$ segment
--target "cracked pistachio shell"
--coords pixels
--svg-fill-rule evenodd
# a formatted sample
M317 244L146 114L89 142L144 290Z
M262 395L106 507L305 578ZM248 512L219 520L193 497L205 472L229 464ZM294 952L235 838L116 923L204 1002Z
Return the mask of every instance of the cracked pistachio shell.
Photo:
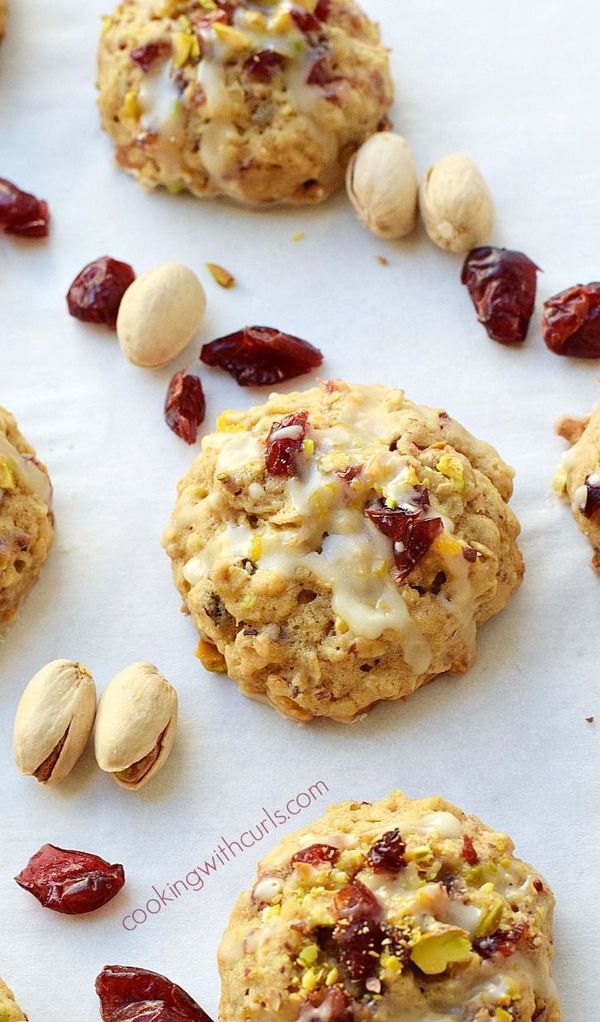
M204 289L193 271L184 265L176 263L164 263L142 274L125 291L119 309L116 327L119 342L124 355L135 365L150 368L162 367L176 357L188 343L199 327L205 314L206 300Z
M18 705L13 732L13 752L16 765L21 773L35 776L41 783L52 784L64 779L70 772L84 750L92 731L96 709L96 690L92 676L84 666L76 661L59 659L46 665L34 676L25 689Z
M487 239L492 230L494 222L494 210L492 198L483 177L473 160L461 154L452 154L444 157L426 172L420 187L419 197L421 214L428 236L438 247L457 253L467 252Z
M348 166L346 178L347 193L361 223L370 231L381 238L396 239L409 234L416 225L418 209L418 186L414 160L409 144L404 138L392 132L379 132L370 137L353 156Z
M12 991L2 979L0 979L0 1022L27 1022L27 1017L16 1002Z
M99 768L113 775L121 786L136 790L144 785L165 764L174 743L177 719L178 698L175 689L159 672L155 666L145 662L137 662L127 667L114 677L100 698L95 727L95 753Z

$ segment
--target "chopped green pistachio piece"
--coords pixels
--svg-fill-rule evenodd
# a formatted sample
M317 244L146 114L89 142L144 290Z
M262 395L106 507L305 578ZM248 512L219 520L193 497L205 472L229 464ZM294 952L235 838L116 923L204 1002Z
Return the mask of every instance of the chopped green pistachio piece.
M438 975L444 972L450 963L466 961L471 952L471 943L465 931L458 929L450 929L439 932L429 932L422 935L415 944L411 953L411 960L427 975Z

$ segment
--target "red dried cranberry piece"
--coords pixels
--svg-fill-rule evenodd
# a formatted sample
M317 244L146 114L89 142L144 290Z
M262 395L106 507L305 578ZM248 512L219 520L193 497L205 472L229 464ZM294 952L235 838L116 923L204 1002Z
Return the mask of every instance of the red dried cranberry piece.
M297 1022L353 1022L355 1017L352 1008L353 1001L340 986L334 986L326 990L316 990L302 1006Z
M6 179L0 178L0 229L11 234L27 237L46 237L49 232L49 213L48 204L43 200L39 200L33 195L23 191Z
M547 347L556 354L583 358L600 358L600 282L592 282L586 285L576 285L552 297L544 303L542 319L542 333Z
M321 365L323 361L322 353L306 341L273 328L256 326L245 328L204 345L200 355L201 360L207 365L224 369L232 375L240 386L257 386L270 385L293 378Z
M271 475L292 477L295 473L296 457L301 450L307 433L308 414L306 410L286 416L280 421L273 423L266 441L266 450L265 461L267 470Z
M538 894L542 894L544 891L544 886L542 881L538 878L534 878L533 883L534 888Z
M493 958L496 954L506 958L511 956L515 951L525 932L525 924L520 924L507 930L500 929L486 937L477 938L473 940L473 947L480 957L486 960Z
M464 559L471 563L477 562L477 552L473 548L469 547L463 547L462 554Z
M340 853L339 849L330 845L316 843L295 853L291 860L292 865L299 862L313 865L317 865L323 862L327 862L333 865L339 860Z
M318 0L314 13L317 18L321 21L327 21L330 13L331 4L331 0Z
M463 835L463 844L461 852L461 857L468 865L475 866L479 861L479 857L474 847L472 839L467 835Z
M206 1012L180 987L162 975L136 967L118 966L105 966L97 978L95 986L100 1002L102 1022L213 1022Z
M46 843L30 860L27 865L15 879L19 886L33 895L45 907L62 914L82 914L96 910L111 900L123 887L125 880L124 868L118 864L112 865L94 854L73 850L62 849Z
M333 83L341 80L341 75L333 73L330 55L324 55L317 58L314 62L310 70L306 80L307 84L324 87Z
M273 50L262 50L250 56L244 63L244 70L249 77L256 81L264 83L269 83L277 72L282 69L285 63L285 56Z
M169 54L171 49L168 43L164 42L153 42L137 47L130 51L130 57L146 74L157 61L166 59Z
M342 472L338 472L337 474L342 481L349 484L351 483L360 475L363 465L359 464L360 465L350 466Z
M398 873L406 866L404 855L406 847L398 828L383 834L381 838L373 844L367 855L367 863L374 872L381 872Z
M353 980L364 980L377 969L377 956L381 950L384 938L384 933L380 924L382 910L374 894L361 881L354 881L337 892L334 898L334 907L339 921L333 933L333 938L338 947L340 955Z
M595 473L587 476L584 484L586 492L585 505L579 509L586 518L591 519L600 509L600 473Z
M535 304L538 266L523 253L502 248L484 246L473 249L467 256L462 269L461 281L467 286L478 315L478 319L491 339L503 344L520 343L525 339Z
M186 374L185 370L179 370L173 377L169 385L166 398L164 412L166 422L171 429L188 444L192 444L196 441L200 424L205 420L205 400L201 382L198 377Z
M424 518L422 509L417 508L413 511L404 508L390 509L382 502L378 505L366 509L366 515L381 532L393 540L394 558L397 570L396 577L399 582L404 581L411 573L420 560L426 555L435 540L443 531L443 522L439 517ZM421 501L429 497L426 490L420 496Z
M298 27L305 35L320 33L321 29L321 21L317 15L300 8L294 7L290 12L291 16Z
M113 330L116 325L117 315L123 295L135 279L135 272L130 265L107 256L103 256L85 266L76 277L70 287L66 297L69 313L80 320L100 324L105 324Z

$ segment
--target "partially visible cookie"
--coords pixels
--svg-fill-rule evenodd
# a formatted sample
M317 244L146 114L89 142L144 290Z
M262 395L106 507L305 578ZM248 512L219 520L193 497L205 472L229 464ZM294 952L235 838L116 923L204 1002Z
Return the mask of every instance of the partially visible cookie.
M0 0L0 42L3 38L5 33L8 11L8 0Z
M401 390L331 381L303 392L271 396L264 405L219 416L216 432L204 438L201 452L180 484L178 501L164 540L178 589L203 639L198 652L208 670L225 669L246 695L267 699L280 711L303 721L322 716L348 722L365 712L381 699L400 699L445 671L465 672L475 660L477 627L504 607L522 580L523 562L516 542L520 527L509 506L513 473L491 446L475 438L444 411L412 403Z
M573 516L580 529L588 538L594 550L594 554L591 563L594 570L600 575L600 404L591 414L580 419L565 417L557 424L556 432L570 443L571 447L563 456L561 465L553 480L553 488L559 497L569 502Z
M255 884L238 899L218 952L222 989L219 1022L418 1022L560 1022L561 1010L551 974L553 894L539 873L513 855L513 841L437 797L413 801L396 792L376 803L347 802L331 807L322 819L283 839L259 864Z
M221 195L248 204L311 203L322 201L343 182L350 155L385 123L393 95L388 52L380 41L378 28L353 0L209 0L127 0L105 19L98 57L99 103L103 126L116 144L117 162L147 186L162 185L173 191L186 189L198 196Z
M46 467L35 457L35 451L20 433L14 418L8 411L0 406L0 626L7 624L16 614L23 599L36 580L48 553L53 535L53 517L51 509L52 488Z
M1 1022L27 1022L27 1017L22 1011L16 1002L12 991L1 978L0 981L0 1018Z

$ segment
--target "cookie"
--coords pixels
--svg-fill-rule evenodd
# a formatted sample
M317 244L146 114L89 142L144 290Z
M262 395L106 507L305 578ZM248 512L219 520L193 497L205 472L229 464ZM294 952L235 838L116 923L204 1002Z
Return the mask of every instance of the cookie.
M474 438L445 412L411 403L401 390L332 381L303 392L271 396L267 403L244 412L227 412L217 420L218 431L204 438L201 452L179 485L178 502L162 541L172 561L175 582L202 638L198 652L208 668L225 670L246 695L267 699L280 711L302 721L321 716L350 722L380 699L400 699L443 672L466 672L476 656L476 627L502 609L522 579L523 565L516 541L520 526L508 506L513 474L492 447Z
M437 797L413 801L396 792L376 803L347 802L331 807L322 819L284 838L259 864L254 887L240 896L220 945L218 958L222 982L219 1022L396 1022L400 1020L443 1022L560 1022L561 1012L551 973L553 896L546 882L530 866L513 856L513 841Z
M172 191L188 190L198 196L224 196L247 204L316 203L328 197L342 182L350 155L383 124L393 98L387 50L381 45L378 30L353 0L234 0L200 3L195 0L130 0L105 19L98 57L99 104L103 126L115 142L117 162L147 186L163 185Z
M572 514L581 531L587 536L595 552L590 565L600 575L600 498L600 404L592 414L580 419L565 417L557 425L556 430L558 434L568 441L571 446L563 456L561 465L553 480L553 488L560 498L570 503Z
M0 1019L4 1022L27 1022L27 1017L22 1011L16 1002L12 991L1 978L0 981Z
M6 409L0 407L0 626L7 624L16 614L23 599L36 580L49 551L53 535L53 517L51 509L52 488L46 468L35 456L35 451L20 433L14 418Z
M8 0L0 0L0 42L1 42L5 34L8 15Z

